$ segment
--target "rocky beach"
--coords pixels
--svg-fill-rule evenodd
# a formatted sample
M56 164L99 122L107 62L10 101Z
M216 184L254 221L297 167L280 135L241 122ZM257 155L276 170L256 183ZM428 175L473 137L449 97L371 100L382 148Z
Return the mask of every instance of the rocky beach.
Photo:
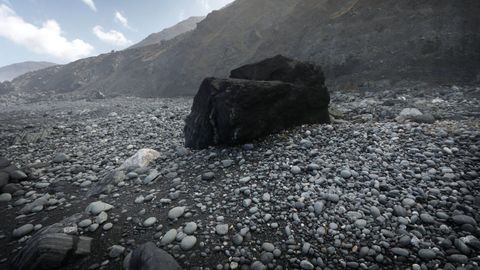
M413 87L373 89L332 90L330 109L332 124L302 125L244 145L193 150L184 148L183 126L192 105L192 98L154 99L119 97L103 99L60 98L29 101L23 97L3 96L0 105L0 208L2 220L0 227L0 269L10 269L12 263L34 264L41 245L32 244L40 231L55 244L73 251L48 255L63 265L60 269L121 269L130 252L140 245L151 242L171 255L181 268L196 269L478 269L480 262L480 183L479 178L480 140L480 88L475 86L440 86L418 85ZM144 162L134 170L127 162Z

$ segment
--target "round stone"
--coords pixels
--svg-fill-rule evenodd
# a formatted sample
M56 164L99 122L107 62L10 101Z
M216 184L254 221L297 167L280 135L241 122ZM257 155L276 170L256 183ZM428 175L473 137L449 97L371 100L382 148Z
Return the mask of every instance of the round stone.
M23 236L28 234L34 230L34 225L32 224L26 224L14 230L12 234L13 237L18 238L23 237Z
M111 223L107 223L102 227L104 231L105 230L109 230L113 228L113 224Z
M143 226L146 227L150 227L154 225L157 221L158 220L154 217L150 217L148 218L143 222Z
M79 227L84 228L90 226L92 223L93 222L89 219L85 219L81 221L78 224Z
M186 207L174 207L176 208L172 208L168 213L168 218L172 219L176 219L180 217L184 214L185 208Z
M197 229L197 224L194 222L190 222L186 224L183 230L184 233L189 234L193 234Z
M172 229L168 231L167 232L163 237L160 242L161 245L167 245L175 240L177 234L177 230L176 229Z
M436 256L436 254L434 250L430 249L420 249L418 252L419 257L427 261L434 259Z
M122 246L118 245L113 245L110 250L109 255L110 258L116 258L123 254L125 250L126 249Z
M302 260L300 263L300 267L303 269L310 270L314 269L314 267L312 263L307 260Z
M9 193L3 193L1 194L0 195L0 202L8 202L12 200L12 195Z
M236 246L237 244L237 246L242 244L243 240L243 237L239 234L238 233L236 234L232 237L232 241Z
M102 224L108 220L108 214L106 212L102 211L95 219L95 222L99 224Z
M454 215L456 216L452 216L453 221L457 224L459 225L468 224L475 226L477 225L477 223L474 218L471 217L466 215Z
M262 249L263 249L268 252L273 252L273 251L275 248L273 244L268 242L266 242L262 244Z
M435 221L434 217L427 213L423 213L420 215L420 219L423 220L421 221L427 224L431 224L435 222Z
M301 168L297 166L292 166L291 169L291 173L293 174L297 174L301 173Z
M407 257L409 256L409 251L407 249L395 247L391 249L392 253L393 253L398 256Z
M228 224L220 224L216 226L215 230L217 234L222 235L226 235L228 232Z
M216 175L212 172L207 172L203 174L202 175L202 180L209 181L213 180L215 176Z
M341 176L345 179L350 178L352 175L351 171L346 169L345 169L340 172Z
M194 236L187 236L185 237L184 237L180 244L180 247L184 250L186 251L192 249L196 243L197 241L196 237Z
M97 202L92 202L86 209L85 211L93 215L97 215L103 211L108 211L113 208L113 206L109 204L105 203L101 201L95 201Z
M355 226L360 229L362 229L366 227L367 223L367 221L363 219L359 219L355 221Z

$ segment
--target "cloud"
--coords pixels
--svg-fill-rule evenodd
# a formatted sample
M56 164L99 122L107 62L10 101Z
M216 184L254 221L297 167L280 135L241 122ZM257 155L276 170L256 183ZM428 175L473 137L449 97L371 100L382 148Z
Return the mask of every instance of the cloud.
M110 44L116 46L120 47L128 45L132 43L132 42L125 37L122 33L114 30L111 30L107 32L105 32L101 26L97 25L97 26L93 27L93 33L102 41Z
M97 10L97 9L95 5L94 0L81 0L82 2L88 6L91 10L96 12Z
M210 11L215 10L219 9L232 2L234 0L196 0L197 4L205 11L208 12L212 12Z
M115 13L114 20L118 23L119 23L125 27L129 29L130 29L130 27L128 23L128 20L121 12L117 11Z
M210 1L208 0L197 0L198 3L202 6L204 10L208 11L212 10L211 9Z
M93 52L94 47L80 39L75 39L71 41L67 40L62 34L60 25L54 20L48 20L43 23L41 27L38 27L25 21L15 13L16 12L4 4L0 4L0 36L5 38L36 53L49 55L62 60L71 61L88 56Z

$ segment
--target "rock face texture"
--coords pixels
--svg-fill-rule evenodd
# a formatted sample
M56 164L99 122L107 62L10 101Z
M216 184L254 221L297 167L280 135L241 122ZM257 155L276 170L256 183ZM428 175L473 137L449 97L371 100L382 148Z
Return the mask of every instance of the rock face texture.
M182 34L195 29L197 24L206 17L200 16L195 17L191 17L171 27L165 29L160 32L151 34L146 38L138 43L128 48L131 49L138 48L151 45L158 44L165 41L172 39Z
M80 214L66 219L60 223L56 223L37 232L33 237L29 239L24 248L12 259L11 264L15 269L29 270L46 269L56 269L64 265L75 257L88 255L90 252L92 238L82 236L78 236L64 233L64 228L75 224L81 218Z
M435 83L470 83L478 80L480 71L480 33L477 28L480 23L480 1L474 0L453 1L449 0L402 1L356 0L239 0L222 9L211 13L199 23L196 29L161 44L106 54L77 61L64 66L50 68L22 76L12 81L17 91L45 91L66 92L99 90L108 95L116 93L141 96L169 96L194 95L203 79L207 77L227 77L230 70L236 67L280 54L304 61L311 61L321 65L328 80L327 85L375 85L376 81L387 85L411 80Z
M324 84L324 77L320 68L314 65L303 63L280 56L277 56L252 65L245 66L232 71L232 75L244 79L226 79L208 78L204 80L194 100L191 113L187 118L184 131L185 135L185 146L192 148L204 148L211 145L234 145L248 142L254 139L298 125L329 122L328 106L330 99L328 91Z
M154 243L149 242L138 247L126 258L124 262L124 266L126 270L154 270L158 269L173 270L178 270L182 269L173 257L165 251L156 247Z

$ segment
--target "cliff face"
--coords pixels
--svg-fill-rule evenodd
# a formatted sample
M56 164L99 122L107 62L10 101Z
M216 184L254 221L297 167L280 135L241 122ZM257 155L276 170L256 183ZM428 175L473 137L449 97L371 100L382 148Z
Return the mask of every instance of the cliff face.
M171 27L165 29L160 32L151 34L146 38L138 43L128 48L130 49L137 48L160 43L164 41L172 39L182 34L195 29L198 22L199 22L205 18L200 16L201 17L191 17Z
M55 67L25 75L12 82L18 91L54 91L61 92L99 90L109 94L115 93L142 96L165 96L194 95L204 76L227 76L230 70L241 65L257 61L280 53L304 61L312 61L322 66L329 84L361 84L366 82L387 80L391 82L406 80L440 83L470 83L479 79L480 67L480 33L476 30L480 24L480 1L474 0L407 0L401 1L361 0L238 0L221 10L213 12L200 22L195 30L163 43L99 56L82 60L60 67Z

